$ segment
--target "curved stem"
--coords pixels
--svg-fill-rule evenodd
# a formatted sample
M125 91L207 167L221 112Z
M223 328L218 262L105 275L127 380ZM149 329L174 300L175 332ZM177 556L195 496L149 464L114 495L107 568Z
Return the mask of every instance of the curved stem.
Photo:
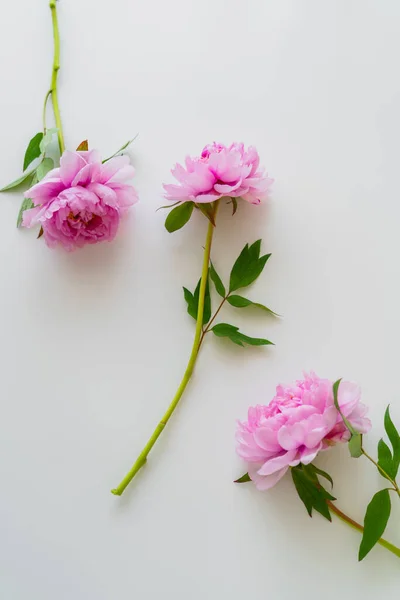
M344 522L361 533L364 531L364 527L349 517L334 505L331 501L327 501L328 506L333 513ZM396 555L398 557L400 557L400 549L384 539L380 538L377 543L378 543L389 551Z
M46 115L48 98L49 98L52 92L53 91L49 90L48 91L46 94L43 107L43 117L42 115L43 123L43 133L46 134L47 127L46 124Z
M400 498L400 489L397 484L395 480L391 478L381 466L363 449L365 448L361 448L362 452L362 453L369 461L373 463L381 474L393 485L393 489L399 496Z
M60 41L58 23L56 4L56 0L50 0L49 6L51 11L52 18L54 45L54 56L50 90L46 96L46 104L49 95L51 94L57 132L60 151L61 155L63 153L65 148L60 111L58 101L57 82L58 72L60 68Z
M209 331L211 326L221 309L223 305L227 299L229 295L229 294L223 298L221 302L216 311L208 323L206 327L202 333L199 343L199 349L205 336Z
M148 455L174 412L181 398L192 375L200 347L200 343L202 332L205 295L209 265L211 247L214 230L214 226L209 222L204 253L202 272L199 293L199 299L195 335L189 361L182 380L175 395L163 417L158 424L150 438L130 470L117 487L110 491L115 495L120 496L135 476L145 463ZM216 216L217 206L216 202L214 217Z

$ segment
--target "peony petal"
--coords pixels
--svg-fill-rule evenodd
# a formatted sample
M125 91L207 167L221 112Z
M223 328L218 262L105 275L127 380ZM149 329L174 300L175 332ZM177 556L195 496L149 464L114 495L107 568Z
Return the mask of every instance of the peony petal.
M255 484L256 488L261 491L267 490L271 488L287 473L288 467L285 467L268 476L260 476L257 469L258 468L252 465L249 465L248 472L251 479Z
M274 458L268 459L260 469L259 468L258 474L263 476L272 474L279 470L283 468L288 467L289 463L294 459L297 453L297 450L291 450L283 454Z
M315 447L313 448L305 448L301 451L300 452L300 456L299 456L301 464L310 464L316 457L319 452L322 448L322 442ZM290 465L293 466L295 465Z
M125 156L118 156L113 158L109 160L101 166L101 171L99 175L99 183L107 183L110 179L112 177L120 170L125 166L129 165L130 161L128 156L124 155Z
M60 159L60 177L65 187L70 186L73 180L77 174L87 163L80 153L76 152L65 151L62 155Z
M277 452L281 450L280 446L277 439L277 432L273 430L269 427L259 427L254 433L254 439L257 445L263 449L269 452Z
M305 426L301 423L297 422L292 425L283 425L278 432L277 438L280 445L284 450L291 450L296 449L304 443L305 435Z

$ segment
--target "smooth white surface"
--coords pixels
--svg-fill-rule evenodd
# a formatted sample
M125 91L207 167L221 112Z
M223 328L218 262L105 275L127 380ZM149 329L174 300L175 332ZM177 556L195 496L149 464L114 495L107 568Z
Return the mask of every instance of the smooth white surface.
M115 242L70 254L49 250L32 232L15 230L20 195L1 195L0 313L1 325L0 597L9 600L114 600L118 598L192 600L363 598L397 598L399 560L379 547L359 566L356 557L360 536L337 521L309 520L288 478L267 494L231 483L244 469L234 450L235 419L245 417L248 405L271 399L276 383L300 377L302 369L315 369L321 376L350 378L360 382L375 425L367 443L372 452L383 431L382 418L387 403L400 424L399 356L400 316L399 266L400 6L397 1L204 0L200 1L62 0L59 4L62 51L60 101L67 145L73 149L84 138L107 155L139 131L132 153L140 199ZM128 469L176 390L190 351L194 327L185 310L181 286L194 287L200 271L206 224L199 217L173 236L163 229L161 183L170 180L170 166L214 140L255 144L276 184L269 207L241 206L237 217L221 214L213 249L214 262L225 277L242 246L262 236L265 250L274 253L263 275L248 295L285 315L281 322L229 308L222 319L239 324L248 334L269 336L277 345L270 349L244 349L207 338L192 384L146 468L121 500L108 493ZM3 1L0 61L1 185L18 175L27 141L41 126L41 109L50 74L52 47L50 14L45 0ZM344 447L319 460L332 472L341 507L360 520L370 497L382 482L366 462L350 460ZM398 506L386 537L400 545Z

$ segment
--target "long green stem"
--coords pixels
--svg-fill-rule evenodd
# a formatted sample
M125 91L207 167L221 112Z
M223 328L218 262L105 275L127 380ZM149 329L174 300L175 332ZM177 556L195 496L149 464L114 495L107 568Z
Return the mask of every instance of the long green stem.
M349 517L334 505L331 501L326 501L331 511L337 515L337 517L354 529L363 534L364 529L361 525ZM398 557L400 557L400 549L381 537L378 541L379 544L394 554Z
M200 341L202 333L205 295L207 281L212 240L214 231L214 227L210 221L208 228L204 253L202 272L199 293L198 309L195 335L189 361L182 380L173 399L164 415L158 424L150 438L130 470L117 487L110 491L115 495L120 496L135 476L145 463L148 455L174 412L181 398L192 375L200 347ZM217 206L216 204L214 218L216 214Z
M52 73L50 89L46 96L44 111L45 112L48 97L51 93L53 108L57 130L60 153L62 154L65 148L63 132L59 106L58 100L57 83L58 72L60 68L60 41L58 23L56 4L56 0L50 0L49 6L51 11L52 18L54 45L54 53Z

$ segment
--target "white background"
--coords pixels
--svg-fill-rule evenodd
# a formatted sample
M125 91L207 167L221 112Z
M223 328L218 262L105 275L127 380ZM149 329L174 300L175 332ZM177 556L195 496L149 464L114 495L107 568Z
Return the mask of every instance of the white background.
M222 599L316 599L398 597L399 560L379 547L361 564L356 563L359 535L335 519L332 525L318 516L310 521L288 477L267 494L231 482L246 469L234 452L235 419L245 418L248 405L270 401L277 383L292 381L308 368L333 379L340 376L360 382L375 426L366 443L372 454L383 431L382 418L387 403L400 425L399 355L400 315L399 266L400 4L393 1L205 0L132 1L60 0L59 9L62 49L60 100L67 147L74 149L85 137L106 156L138 132L132 151L141 203L132 210L115 242L70 253L49 250L33 231L16 231L15 224L21 193L1 195L0 276L1 371L0 468L0 597L9 600ZM170 235L163 228L162 181L172 182L169 168L213 140L254 144L276 185L268 207L241 206L234 219L227 209L220 214L212 255L224 279L244 243L263 237L263 249L273 254L261 278L247 294L285 316L276 322L260 313L228 308L222 319L240 325L247 334L270 337L276 347L245 350L210 336L202 350L193 381L146 467L121 499L109 494L130 466L174 394L189 355L195 324L186 313L181 285L193 288L200 273L206 224L198 214L183 231ZM52 56L51 16L45 0L2 1L0 48L0 170L2 186L19 175L26 143L41 127L42 100L49 84ZM383 483L368 463L349 459L346 447L320 457L319 464L331 470L340 507L360 521L371 496ZM386 538L400 545L398 505Z

